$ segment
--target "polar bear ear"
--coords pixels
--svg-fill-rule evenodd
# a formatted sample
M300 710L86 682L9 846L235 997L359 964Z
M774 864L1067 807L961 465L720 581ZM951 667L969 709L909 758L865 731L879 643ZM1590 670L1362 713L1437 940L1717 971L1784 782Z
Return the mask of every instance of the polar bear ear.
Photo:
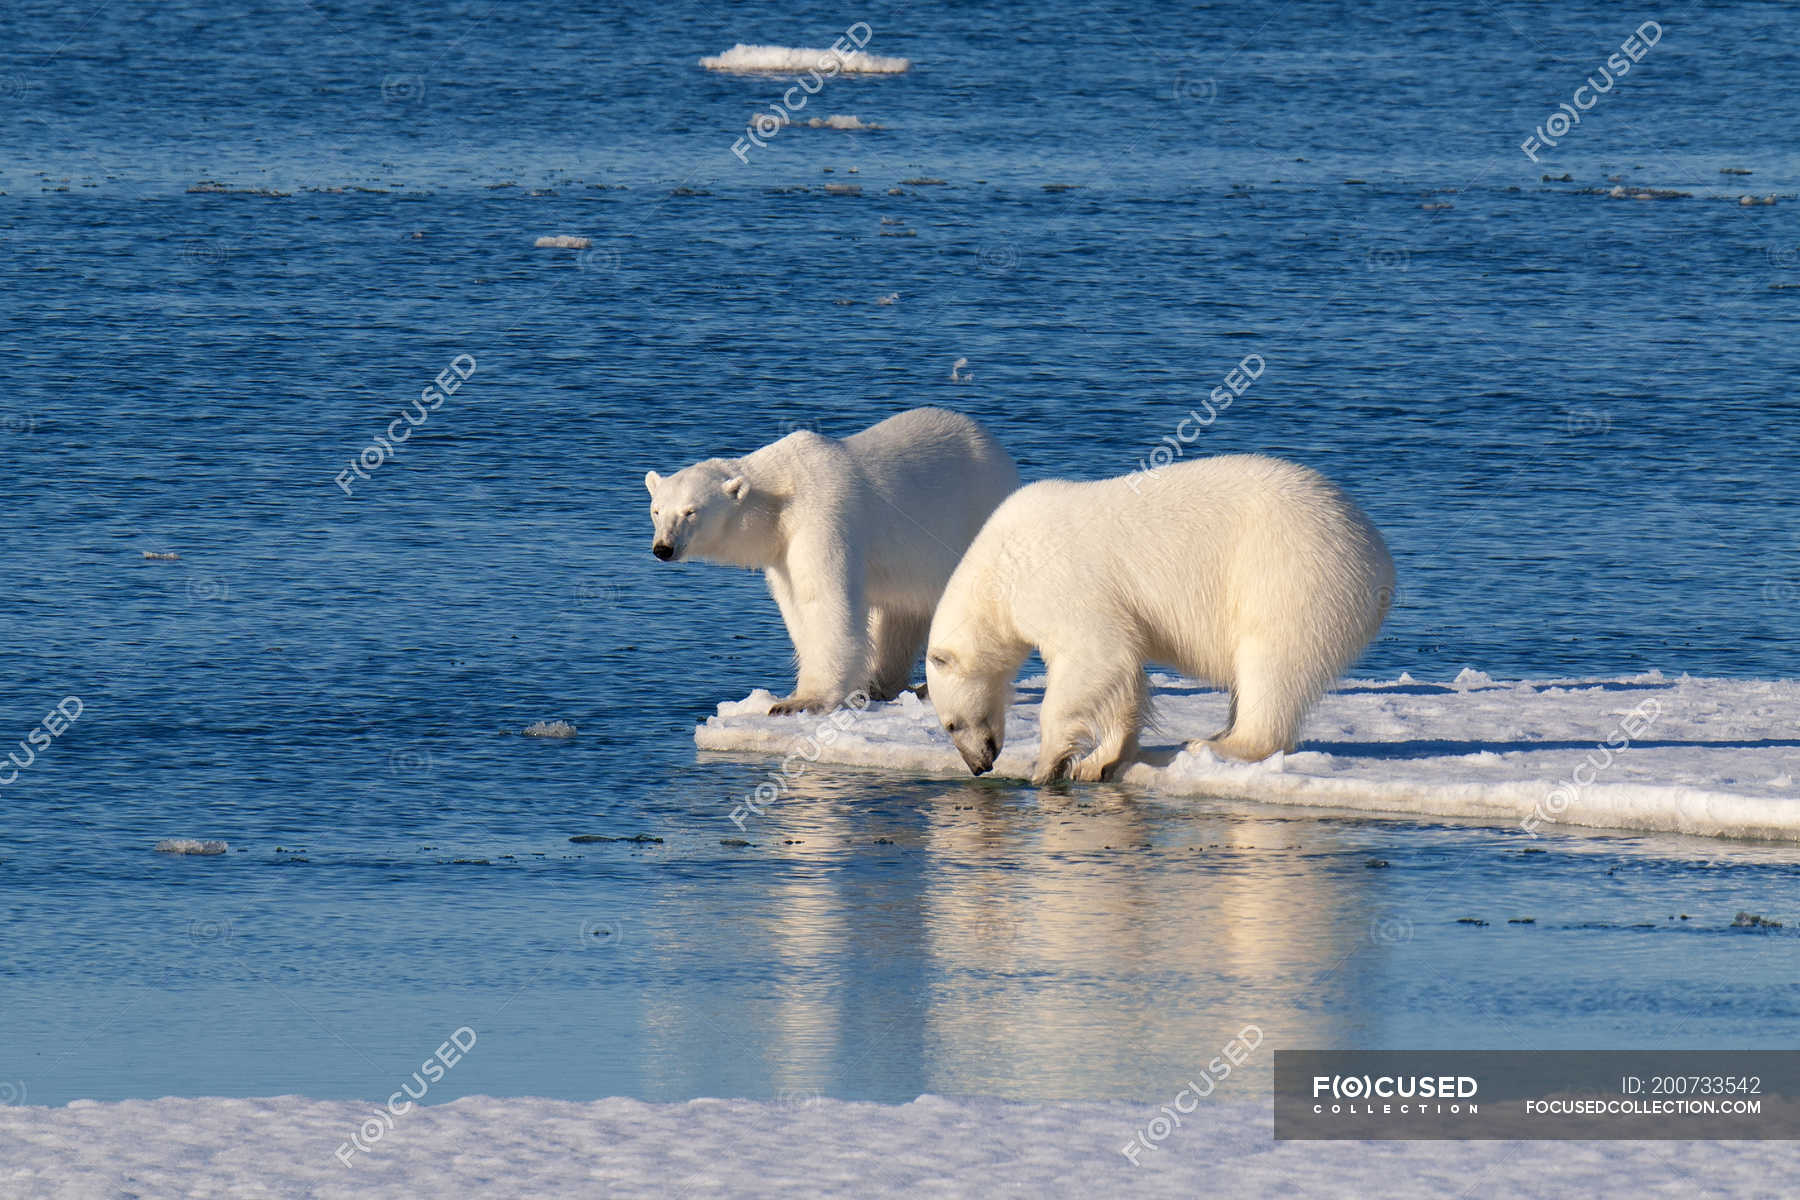
M748 483L741 475L724 480L721 486L723 492L734 501L742 501L748 492Z
M652 470L646 473L644 481L647 491L654 495L662 481L662 477L656 472Z

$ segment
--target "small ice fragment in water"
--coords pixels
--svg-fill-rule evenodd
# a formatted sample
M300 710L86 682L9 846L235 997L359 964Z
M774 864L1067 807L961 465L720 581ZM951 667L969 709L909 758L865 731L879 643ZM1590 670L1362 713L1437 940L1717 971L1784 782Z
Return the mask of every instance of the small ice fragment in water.
M534 243L535 248L586 249L591 248L591 239L583 236L567 235L540 236Z
M201 840L181 838L168 838L158 842L154 848L154 852L167 854L212 856L225 854L229 847L225 841L215 840Z
M1782 927L1780 922L1767 919L1757 914L1753 914L1746 911L1739 911L1731 924L1733 928L1754 928L1773 929Z
M541 720L522 729L523 736L557 738L570 738L577 735L577 727L564 720L546 721Z
M897 74L906 72L911 64L907 58L876 55L859 50L820 49L738 43L719 55L700 58L699 63L704 69L744 74L798 74L815 71L828 76L835 74Z
M878 306L890 306L897 302L900 297L898 292L892 292L885 296L877 299L874 303Z
M142 555L145 560L160 561L174 561L179 560L180 556L177 552L143 551Z

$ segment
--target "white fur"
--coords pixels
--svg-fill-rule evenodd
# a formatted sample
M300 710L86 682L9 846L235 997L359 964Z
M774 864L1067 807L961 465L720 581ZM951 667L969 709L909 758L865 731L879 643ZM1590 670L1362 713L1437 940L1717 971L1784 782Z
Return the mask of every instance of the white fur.
M890 698L908 685L938 599L963 552L994 508L1019 485L1017 469L1002 447L975 421L947 410L929 408L906 411L841 441L801 430L739 459L708 459L666 478L648 473L657 553L763 570L796 650L797 678L794 693L777 702L772 712L834 708L859 689L878 699Z
M1049 672L1042 712L1043 743L1033 780L1105 778L1135 753L1146 701L1145 663L1166 664L1231 692L1229 727L1205 743L1220 754L1253 761L1293 747L1305 711L1370 642L1384 618L1393 595L1394 569L1382 537L1349 497L1313 470L1281 460L1241 454L1203 459L1100 482L1046 481L1021 489L995 511L954 573L932 622L927 661L928 694L963 758L977 774L990 768L1002 742L1011 681L1031 647L1039 648Z

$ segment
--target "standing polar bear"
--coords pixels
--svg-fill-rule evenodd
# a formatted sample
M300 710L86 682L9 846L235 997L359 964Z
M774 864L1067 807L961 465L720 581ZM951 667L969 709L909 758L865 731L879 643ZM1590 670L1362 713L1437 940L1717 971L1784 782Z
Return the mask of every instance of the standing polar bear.
M1347 495L1309 468L1258 455L1212 457L1100 482L1041 481L1015 493L987 522L950 580L932 623L927 658L928 695L962 757L977 776L991 769L1001 747L1012 679L1031 648L1040 649L1049 674L1041 712L1042 744L1032 781L1103 779L1134 754L1147 699L1144 663L1164 663L1230 691L1228 727L1203 744L1235 759L1258 760L1293 747L1304 712L1359 655L1380 627L1393 593L1394 567L1381 535Z
M708 459L665 478L652 471L645 476L655 529L653 553L665 562L690 558L763 570L797 654L795 691L772 705L771 713L828 710L864 689L874 699L891 699L908 685L939 597L963 552L996 506L1019 486L1018 470L1004 449L974 420L940 408L905 411L841 441L800 430L739 459Z

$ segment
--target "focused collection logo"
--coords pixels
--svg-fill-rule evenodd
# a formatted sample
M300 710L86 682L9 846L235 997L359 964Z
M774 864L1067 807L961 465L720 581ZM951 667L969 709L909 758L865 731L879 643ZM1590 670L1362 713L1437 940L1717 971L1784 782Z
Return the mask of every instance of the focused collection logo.
M1312 1084L1313 1114L1382 1116L1391 1115L1439 1114L1472 1115L1479 1112L1479 1106L1472 1102L1479 1092L1478 1080L1468 1075L1330 1075L1313 1075Z

